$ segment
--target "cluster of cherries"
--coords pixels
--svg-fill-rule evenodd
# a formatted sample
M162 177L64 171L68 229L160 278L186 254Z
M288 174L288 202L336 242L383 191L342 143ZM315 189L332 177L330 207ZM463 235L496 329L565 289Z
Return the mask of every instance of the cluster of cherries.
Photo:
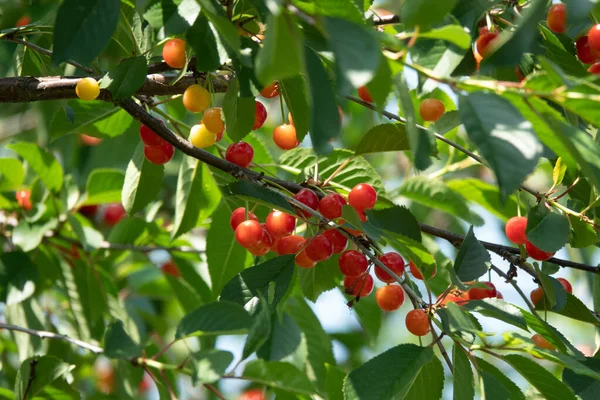
M524 245L529 256L534 259L540 261L545 261L553 257L555 253L546 252L540 249L527 240L526 229L528 221L526 217L516 216L518 217L513 217L508 220L505 226L505 232L509 240L514 243L520 245Z
M425 121L430 122L434 122L438 120L442 117L445 112L445 107L442 101L438 99L432 98L422 100L419 106L419 111L421 118ZM373 101L371 94L366 86L359 87L357 92L360 98L365 102L372 103Z

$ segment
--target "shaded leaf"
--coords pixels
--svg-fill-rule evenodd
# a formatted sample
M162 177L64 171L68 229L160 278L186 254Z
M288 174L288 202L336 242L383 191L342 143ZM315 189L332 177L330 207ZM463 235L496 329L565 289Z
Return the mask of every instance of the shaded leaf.
M207 336L242 334L247 333L251 326L252 322L252 318L242 306L231 302L221 301L206 304L187 314L182 318L178 325L175 337L179 339L191 336L198 336L209 335Z

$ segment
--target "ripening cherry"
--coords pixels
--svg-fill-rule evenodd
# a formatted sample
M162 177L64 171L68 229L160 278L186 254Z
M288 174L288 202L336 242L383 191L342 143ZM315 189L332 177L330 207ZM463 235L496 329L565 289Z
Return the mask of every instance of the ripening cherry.
M146 159L151 163L160 165L166 163L171 160L174 154L174 147L170 144L166 142L159 146L152 146L144 145L144 154Z
M253 389L245 391L240 397L239 400L266 400L266 399L264 395L264 391L261 389Z
M575 44L577 57L582 63L587 64L592 64L596 62L598 58L592 51L589 43L588 36L583 36L577 40Z
M272 83L266 86L260 91L260 95L265 98L273 98L279 96L279 92L278 83L276 82L272 82Z
M476 41L476 46L477 52L481 58L481 59L485 59L490 53L490 45L498 38L499 34L498 32L492 32L486 31L480 35Z
M138 393L143 394L149 391L152 385L153 381L152 377L146 372L145 372L141 381L138 388Z
M535 289L530 293L530 298L533 305L537 305L537 303L545 297L545 295L543 289L540 287L539 287Z
M440 303L441 305L445 305L449 302L453 302L458 305L460 306L465 304L470 300L468 291L463 291L465 292L458 292L452 293L452 292L446 295Z
M342 253L338 261L338 263L340 270L344 276L353 277L357 277L363 274L368 268L369 263L366 256L362 253L358 251L354 250L347 250Z
M306 243L306 239L300 236L296 235L287 236L277 239L277 251L278 255L295 254L299 252Z
M186 109L191 112L196 113L202 112L209 106L210 102L210 94L205 88L197 84L195 84L188 87L185 91L183 95L183 104ZM213 132L216 134L217 132Z
M230 224L231 228L235 231L239 224L246 220L251 220L258 221L258 219L254 213L250 212L247 213L248 215L246 216L246 208L242 207L238 207L240 208L235 209L232 214L230 220Z
M153 131L148 127L144 125L140 125L140 137L143 143L148 146L160 146L166 142L165 140Z
M421 273L415 264L411 261L409 263L409 267L410 271L414 278L419 280L423 280L423 277ZM438 268L434 267L432 274L428 279L429 279L433 278L436 274L437 273L437 269Z
M202 122L210 132L217 134L217 141L221 140L220 139L219 134L222 137L225 127L224 123L222 119L222 109L219 107L213 107L205 110L203 115Z
M376 301L379 307L384 311L390 312L398 309L404 303L405 297L404 291L401 286L397 285L387 285L379 288L376 292Z
M237 143L233 143L227 148L225 156L226 160L239 166L246 168L250 165L254 155L254 151L251 145L245 142L241 141Z
M294 197L294 199L312 209L317 210L319 204L319 200L317 195L311 190L306 188L300 190ZM298 212L306 218L310 218L311 214L304 210L299 209Z
M15 25L17 27L19 27L31 24L31 19L29 15L24 15L18 19Z
M246 220L239 224L235 231L235 237L238 243L243 247L248 249L249 248L254 247L260 244L262 240L263 230L262 226L257 221L251 220Z
M554 32L559 33L564 33L566 30L566 21L567 17L566 12L566 8L564 4L559 3L552 6L550 8L547 15L547 21L546 21L548 28Z
M588 40L591 52L596 55L600 55L600 24L597 24L592 27L588 33Z
M184 40L175 38L167 41L163 47L162 53L164 61L168 65L172 68L179 69L185 67L186 57L186 43Z
M556 350L556 347L549 342L549 341L539 334L534 334L531 339L537 347L538 347L549 350Z
M345 250L348 242L348 238L336 229L327 229L323 234L327 237L332 244L333 248L333 253L336 254L340 253Z
M507 222L505 226L505 232L507 236L510 241L516 244L526 244L527 240L526 232L527 222L528 221L526 217L511 217Z
M266 228L271 235L275 238L281 238L292 234L296 226L296 218L289 214L276 210L274 210L267 216L266 221Z
M426 121L434 122L440 119L445 112L445 107L443 103L439 100L434 98L429 98L424 100L420 103L419 110L420 115L423 120Z
M331 243L324 234L319 234L311 239L308 245L305 250L307 256L312 260L316 262L321 262L326 260L330 258L333 253L333 247Z
M179 269L175 263L171 260L161 265L160 268L163 273L167 275L174 276L172 277L179 278L181 275Z
M365 183L361 183L356 185L350 192L348 196L348 203L353 207L360 213L364 213L365 210L373 208L377 200L377 193L374 188L370 185Z
M551 258L552 258L555 253L546 252L538 248L534 245L528 241L526 243L526 250L529 256L534 259L540 261L545 261Z
M83 144L87 146L96 146L102 142L102 139L85 134L80 134L80 139Z
M336 193L332 193L323 197L320 201L318 209L321 214L326 218L331 220L338 218L342 216L342 206L347 204L346 200L340 195Z
M262 236L260 244L252 247L248 248L248 251L255 256L262 256L268 253L271 249L274 243L274 239L266 229L265 224L261 224L262 230Z
M252 129L254 130L258 129L263 125L266 120L267 116L267 112L265 107L261 102L257 101L255 101L255 117L254 124Z
M495 286L492 282L479 282L483 284L488 288L483 288L473 287L468 290L468 296L470 300L479 300L487 298L491 298L496 297L497 293Z
M374 285L374 281L371 275L367 274L357 277L345 277L343 284L345 289L345 293L353 296L363 298L367 296L372 292Z
M430 332L430 328L429 319L427 314L424 310L420 309L415 309L408 312L405 319L406 327L409 332L416 336L423 336Z
M557 278L557 279L561 284L565 290L567 292L571 294L573 293L572 284L571 286L570 282L563 278Z
M106 206L104 211L103 220L107 225L112 226L116 225L117 223L125 217L126 213L124 207L119 203L114 203Z
M216 134L208 130L204 124L197 124L192 127L190 133L190 137L189 139L193 145L199 148L205 148L210 146L215 143L217 138Z
M79 80L76 86L76 93L78 97L82 100L88 101L95 100L99 96L100 92L99 84L95 79L90 77L86 77Z
M362 86L357 89L359 98L366 102L372 103L374 101L373 100L366 86Z
M299 267L308 269L313 268L316 264L316 262L311 259L307 254L306 249L302 251L295 257L295 262Z
M403 276L405 265L404 259L398 253L394 252L388 252L378 257L379 261L380 261L399 277ZM387 283L391 283L396 280L390 275L382 268L376 265L375 268L375 274L380 281Z
M289 150L297 147L300 143L297 139L296 130L294 125L287 124L283 124L274 128L273 135L273 139L275 143L280 149L285 150Z
M596 75L600 75L600 63L595 63L589 67L587 71L591 73Z
M32 208L32 204L30 199L31 195L31 191L29 190L20 190L16 192L15 197L19 206L25 210L27 211L31 209Z

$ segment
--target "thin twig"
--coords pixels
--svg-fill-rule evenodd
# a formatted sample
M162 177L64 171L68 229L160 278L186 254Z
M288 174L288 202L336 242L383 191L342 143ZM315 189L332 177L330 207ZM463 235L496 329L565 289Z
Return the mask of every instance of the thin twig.
M47 56L52 57L52 52L49 50L41 47L31 42L27 41L9 35L1 37L5 40L13 42L30 48L35 51L39 52L39 53ZM79 63L71 60L67 60L66 63L72 65L89 73L90 74L94 73L94 70Z
M98 354L103 352L104 350L100 347L84 342L80 340L71 338L65 335L55 333L46 331L35 330L14 325L4 323L0 323L0 329L5 329L11 331L20 332L24 333L44 339L45 338L60 340L68 342L77 346Z
M227 400L224 395L220 392L211 384L203 384L203 385L206 389L210 391L221 400Z

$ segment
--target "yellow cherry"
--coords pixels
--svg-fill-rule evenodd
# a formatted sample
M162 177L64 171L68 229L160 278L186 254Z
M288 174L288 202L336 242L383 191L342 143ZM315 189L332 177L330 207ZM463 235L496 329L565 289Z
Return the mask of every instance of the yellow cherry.
M204 148L208 147L212 145L216 142L216 134L208 130L204 124L199 124L193 126L190 132L190 140L193 145L199 148Z
M88 77L82 79L77 83L76 88L76 93L79 98L86 101L95 100L99 96L100 90L98 82L95 79Z

